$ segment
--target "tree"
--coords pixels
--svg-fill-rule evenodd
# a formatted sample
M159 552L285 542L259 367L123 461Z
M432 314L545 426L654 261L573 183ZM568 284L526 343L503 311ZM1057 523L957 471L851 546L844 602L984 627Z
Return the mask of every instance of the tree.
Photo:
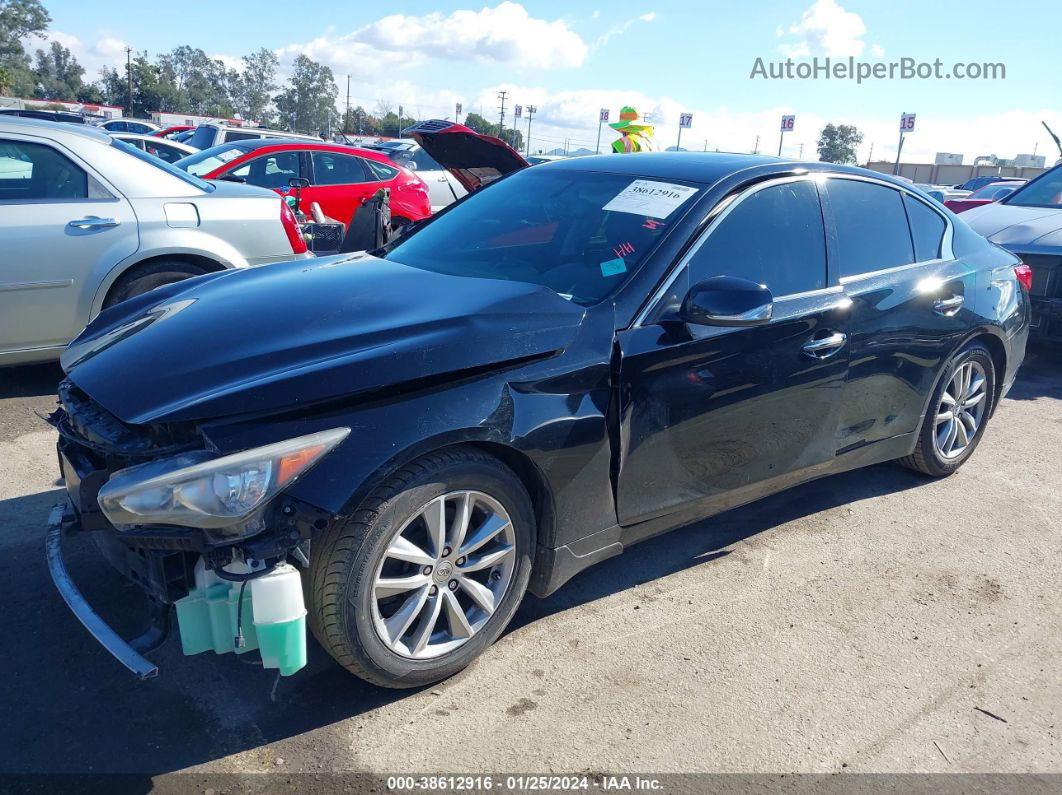
M239 90L232 103L244 119L258 121L267 125L272 119L271 105L273 92L279 87L276 83L277 57L273 52L264 47L251 54L242 57L243 68L238 85Z
M208 116L229 117L234 111L228 95L227 82L228 71L222 61L212 59L201 49L183 45L159 57L156 65L166 76L171 76L175 90L174 106L162 109Z
M339 115L335 106L338 94L331 69L301 54L296 58L288 88L275 97L274 101L282 123L292 130L316 133L339 128Z
M30 59L23 46L23 42L28 36L43 34L51 20L49 15L39 0L0 0L0 87L18 96L30 96L36 87L36 79L30 66Z
M84 85L83 76L85 71L70 51L54 40L47 51L38 49L36 53L36 86L34 94L36 97L69 101L77 101L79 93Z
M817 145L820 161L844 164L853 164L857 162L856 148L863 142L863 134L859 132L855 126L842 124L835 126L829 122L824 128L821 134Z

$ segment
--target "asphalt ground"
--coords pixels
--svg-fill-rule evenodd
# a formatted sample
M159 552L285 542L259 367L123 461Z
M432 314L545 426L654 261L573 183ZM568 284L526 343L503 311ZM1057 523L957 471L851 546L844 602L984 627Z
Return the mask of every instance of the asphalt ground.
M272 773L252 781L328 781L327 774L360 771L387 774L459 772L653 773L674 772L1062 772L1062 489L1062 354L1034 348L971 461L956 476L936 482L890 464L827 478L641 544L577 577L549 599L527 598L508 633L471 668L447 682L419 691L379 690L345 673L311 640L309 667L288 680L229 656L183 657L175 635L153 655L160 677L139 683L102 650L71 615L54 589L45 566L44 531L50 508L61 500L52 430L34 414L52 410L59 371L54 365L0 370L0 627L2 645L0 773L128 773L136 788L200 789L225 774ZM68 566L85 595L127 637L137 633L143 616L139 591L122 583L84 537L67 542Z

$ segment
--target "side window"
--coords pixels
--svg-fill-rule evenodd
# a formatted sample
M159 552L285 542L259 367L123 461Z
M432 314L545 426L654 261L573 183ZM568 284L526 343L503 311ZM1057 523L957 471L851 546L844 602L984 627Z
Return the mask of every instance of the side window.
M84 199L89 197L88 175L68 158L49 146L21 141L0 139L0 201L19 201L57 199Z
M921 262L936 259L941 256L941 248L946 226L944 219L937 213L913 197L905 194L903 198L907 213L917 261Z
M250 133L229 130L224 133L224 142L228 142L244 140L257 140L263 137L263 136L252 133Z
M827 274L825 232L817 190L813 182L804 180L765 188L740 201L709 235L689 262L691 285L717 275L735 276L765 284L777 297L826 287Z
M393 179L399 172L395 168L376 161L368 160L363 161L371 174L370 179L373 181L380 181Z
M418 170L429 171L439 171L443 170L441 166L422 149L418 148L413 153L411 159L413 163L415 163Z
M167 162L172 163L186 156L186 153L176 148L161 144L145 142L145 150L149 153Z
M355 156L330 152L316 151L312 153L314 185L339 185L363 183L369 180L361 158Z
M901 192L884 186L850 179L829 179L826 183L838 244L839 273L841 277L863 274L912 263L915 259Z
M289 179L301 176L298 152L290 151L282 151L260 156L242 164L227 173L244 179L247 183L276 190L288 188Z

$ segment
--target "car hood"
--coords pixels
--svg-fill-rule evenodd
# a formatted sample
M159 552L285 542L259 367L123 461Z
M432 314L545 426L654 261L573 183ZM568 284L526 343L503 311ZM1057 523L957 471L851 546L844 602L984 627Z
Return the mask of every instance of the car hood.
M434 385L450 376L463 377L563 350L574 336L585 311L544 287L515 282L445 275L417 269L363 254L336 256L207 275L152 291L105 311L63 352L62 365L73 382L112 414L128 423L193 420L300 408L306 404L405 385L429 378Z
M452 122L440 120L427 120L402 131L411 135L428 154L455 177L469 192L473 191L511 172L528 167L527 161L515 150L499 138L477 133L468 127Z
M962 217L970 227L993 242L1004 246L1033 243L1044 237L1062 229L1062 208L1028 207L999 203L998 202L964 211Z

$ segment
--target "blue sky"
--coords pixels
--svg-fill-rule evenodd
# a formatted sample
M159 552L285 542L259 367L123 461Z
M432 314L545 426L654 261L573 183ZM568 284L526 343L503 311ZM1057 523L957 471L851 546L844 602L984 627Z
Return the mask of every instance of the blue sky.
M654 2L641 6L584 2L426 2L381 3L315 2L312 13L300 13L298 4L268 0L234 5L188 0L158 16L145 12L142 0L109 0L93 5L67 0L45 0L53 19L52 36L70 46L91 71L118 59L125 43L153 54L187 43L234 62L241 54L263 46L280 52L284 64L301 51L332 66L343 96L348 72L352 77L352 100L373 110L380 100L422 117L452 115L454 102L495 117L497 90L508 89L512 102L539 106L531 137L536 148L552 148L568 137L576 144L595 145L597 109L632 103L653 113L663 145L675 143L679 112L693 112L693 128L683 132L683 145L749 151L760 136L760 151L777 152L779 115L796 113L796 130L785 138L786 154L809 153L824 122L855 123L866 135L859 156L894 157L900 112L918 112L917 130L905 142L905 160L930 158L937 151L1008 156L1037 149L1052 160L1059 154L1039 123L1041 117L1062 133L1058 33L1062 28L1062 0L1017 0L1003 6L994 0L767 0L746 4L708 0L697 3ZM872 64L908 57L921 61L942 60L946 71L956 62L1003 62L1006 80L879 80L858 85L854 81L749 79L755 59L783 61L788 54L797 59L855 56Z

